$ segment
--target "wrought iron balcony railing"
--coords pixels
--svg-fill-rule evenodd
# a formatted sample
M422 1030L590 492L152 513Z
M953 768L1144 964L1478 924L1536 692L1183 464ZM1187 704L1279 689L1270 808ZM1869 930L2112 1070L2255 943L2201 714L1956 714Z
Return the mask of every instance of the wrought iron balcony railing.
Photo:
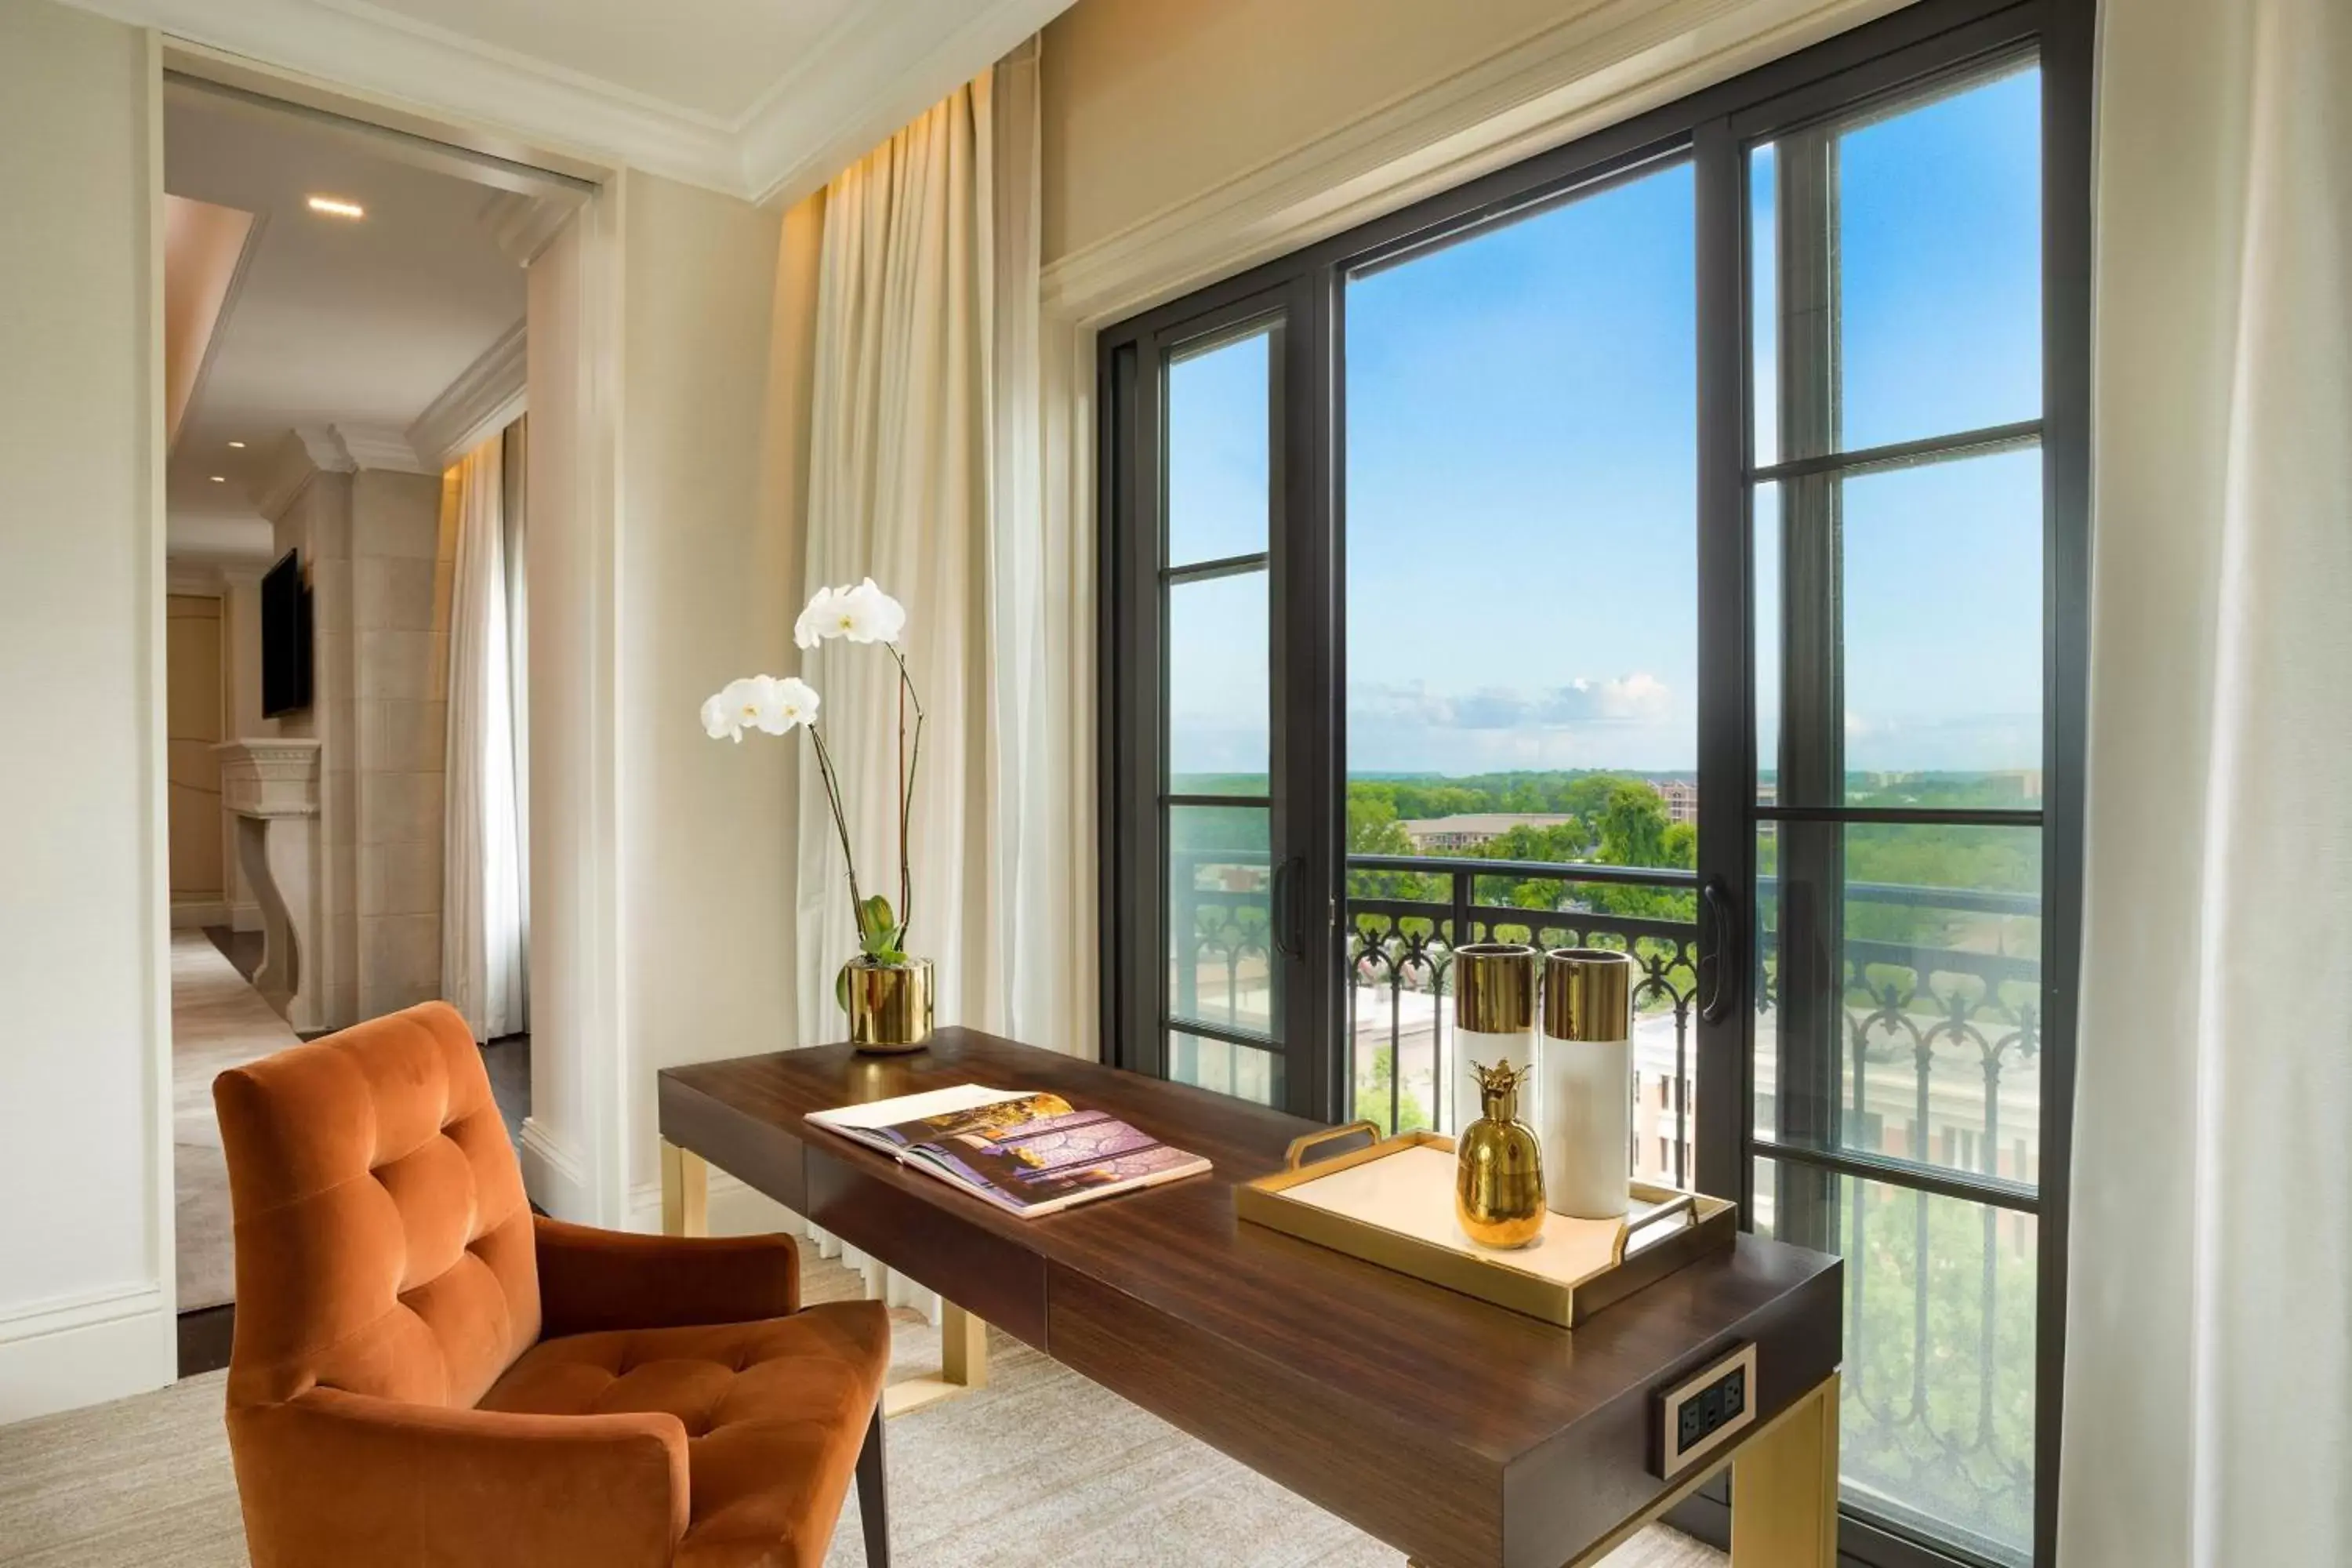
M2041 912L2032 893L1853 882L1844 885L1834 1143L1888 1173L1885 1183L1850 1178L1811 1232L1848 1257L1849 1481L1934 1510L1937 1488L1967 1487L1978 1518L1990 1497L2006 1498L2030 1531L2033 1184L2038 1141L2039 950L2006 951L2004 931ZM1680 1186L1691 1180L1697 931L1696 875L1672 868L1402 856L1352 856L1343 920L1348 1037L1357 1112L1393 1129L1449 1125L1451 956L1460 942L1501 940L1626 950L1636 963L1637 1173ZM1270 1008L1269 893L1263 851L1188 853L1171 869L1171 999L1176 1016L1247 1030L1255 1009ZM1773 1152L1780 994L1778 886L1767 877L1756 891L1767 918L1753 942L1758 1152ZM2024 1196L1971 1213L1953 1197L1906 1187L1904 1172L1941 1173ZM1754 1223L1769 1230L1776 1220L1772 1184L1759 1179ZM1867 934L1906 925L1944 933L1939 943Z

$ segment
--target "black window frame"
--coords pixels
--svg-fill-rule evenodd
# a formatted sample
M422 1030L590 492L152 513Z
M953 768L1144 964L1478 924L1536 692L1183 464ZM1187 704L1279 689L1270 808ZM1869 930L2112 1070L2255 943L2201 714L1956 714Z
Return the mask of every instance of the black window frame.
M1286 1108L1329 1123L1348 1115L1344 983L1337 942L1345 858L1345 712L1335 692L1345 637L1344 300L1347 278L1674 159L1696 168L1699 435L1698 761L1702 801L1739 803L1702 820L1697 880L1721 897L1755 887L1757 821L1802 816L1802 807L1758 808L1749 444L1754 417L1748 361L1746 149L1761 140L2000 56L2031 50L2042 70L2043 594L2042 1001L2038 1187L1996 1193L1844 1156L1859 1174L2032 1213L2037 1223L2033 1562L2054 1561L2081 911L2089 527L2091 158L2095 0L1921 0L1905 9L1156 307L1098 334L1101 791L1102 1055L1118 1066L1159 1071L1164 899L1138 893L1136 874L1162 850L1129 782L1143 728L1161 722L1158 690L1135 625L1137 487L1158 479L1139 471L1135 384L1159 334L1259 297L1286 301L1291 387L1285 503L1311 566L1274 615L1298 686L1326 693L1322 704L1277 701L1275 743L1290 763L1292 790L1320 790L1327 808L1296 852L1309 905L1328 901L1328 916L1301 920L1314 994L1303 1014L1323 1045L1304 1076L1294 1066ZM1752 1204L1753 1157L1787 1153L1753 1137L1754 1008L1739 1005L1697 1030L1695 1185ZM1847 1513L1841 1552L1877 1568L1978 1561ZM1685 1506L1676 1521L1720 1542L1728 1532L1720 1489ZM1709 933L1710 962L1744 975L1750 959L1738 919ZM1316 624L1319 647L1296 643L1302 620Z

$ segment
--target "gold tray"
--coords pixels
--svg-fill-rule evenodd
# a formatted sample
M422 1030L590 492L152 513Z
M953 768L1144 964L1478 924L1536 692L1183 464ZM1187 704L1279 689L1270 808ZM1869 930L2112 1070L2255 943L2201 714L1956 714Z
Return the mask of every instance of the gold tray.
M1290 1145L1285 1170L1235 1188L1239 1217L1569 1329L1703 1255L1731 1247L1737 1229L1737 1203L1637 1182L1632 1184L1633 1209L1624 1220L1584 1220L1549 1214L1539 1241L1522 1249L1500 1250L1477 1247L1461 1232L1454 1214L1454 1141L1425 1131L1380 1141L1378 1125L1365 1121L1304 1137ZM1302 1168L1302 1155L1318 1142L1364 1132L1376 1140L1370 1146Z

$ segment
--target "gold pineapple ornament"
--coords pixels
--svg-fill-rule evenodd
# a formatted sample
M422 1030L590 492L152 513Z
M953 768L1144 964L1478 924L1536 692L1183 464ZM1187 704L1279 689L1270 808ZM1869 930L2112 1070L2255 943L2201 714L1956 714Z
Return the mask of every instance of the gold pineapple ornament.
M1456 1215L1465 1233L1477 1245L1500 1249L1524 1247L1539 1238L1547 1215L1540 1142L1533 1130L1518 1120L1519 1088L1533 1078L1533 1070L1501 1059L1492 1066L1469 1064L1480 1092L1483 1115L1464 1130L1457 1141Z

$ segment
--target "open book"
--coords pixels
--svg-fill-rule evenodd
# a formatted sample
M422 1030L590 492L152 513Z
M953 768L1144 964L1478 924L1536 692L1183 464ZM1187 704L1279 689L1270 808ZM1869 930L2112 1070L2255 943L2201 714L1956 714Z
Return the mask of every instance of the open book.
M943 1178L1024 1217L1051 1213L1091 1199L1166 1182L1211 1169L1209 1160L1166 1145L1104 1112L1077 1110L1058 1095L963 1085L810 1115L808 1119Z

